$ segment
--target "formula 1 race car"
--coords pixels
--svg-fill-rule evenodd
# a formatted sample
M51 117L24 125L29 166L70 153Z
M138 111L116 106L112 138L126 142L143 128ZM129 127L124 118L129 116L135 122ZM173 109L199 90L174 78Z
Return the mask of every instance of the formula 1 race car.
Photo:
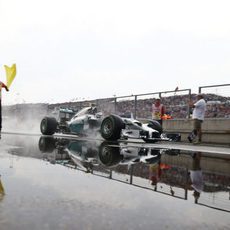
M157 121L151 120L147 120L143 122L137 120L133 118L127 118L113 114L105 117L104 118L102 113L97 111L97 107L86 107L81 110L74 115L72 117L69 121L66 117L62 115L59 119L52 117L44 117L41 122L40 127L41 133L45 135L52 135L55 133L62 133L75 134L81 136L95 136L99 133L106 140L112 141L120 139L126 140L130 138L141 139L148 143L153 143L159 141L180 141L180 134L171 135L169 138L167 134L163 134L161 125Z

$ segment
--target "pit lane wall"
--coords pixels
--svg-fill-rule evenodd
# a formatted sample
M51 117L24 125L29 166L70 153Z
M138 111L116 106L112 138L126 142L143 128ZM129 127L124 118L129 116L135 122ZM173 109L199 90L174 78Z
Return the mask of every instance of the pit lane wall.
M202 125L203 134L202 138L202 142L206 143L215 144L223 144L230 145L230 119L220 118L216 119L212 118L214 119L208 118L210 119L205 119L205 120ZM173 119L171 120L164 120L163 123L163 129L165 133L176 132L181 133L181 140L185 142L188 142L187 137L189 133L193 130L193 120L191 119Z

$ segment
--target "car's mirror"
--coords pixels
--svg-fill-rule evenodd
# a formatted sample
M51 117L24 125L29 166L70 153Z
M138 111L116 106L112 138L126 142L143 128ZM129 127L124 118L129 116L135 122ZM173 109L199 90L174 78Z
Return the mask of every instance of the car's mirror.
M101 113L103 112L100 112L96 113L95 117L96 115L96 118L101 118L103 114Z

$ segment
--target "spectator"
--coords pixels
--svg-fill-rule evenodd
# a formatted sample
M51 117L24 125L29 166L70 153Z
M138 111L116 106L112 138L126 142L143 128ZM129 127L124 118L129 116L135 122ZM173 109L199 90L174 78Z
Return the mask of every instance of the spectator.
M162 103L161 105L161 102L160 98L158 98L154 101L156 102L152 105L152 119L158 121L162 126L162 120L163 116L165 113L165 107Z
M202 137L202 122L203 122L206 109L206 103L204 99L202 94L198 94L197 96L197 100L195 103L191 102L190 102L189 106L193 108L193 112L192 117L194 121L193 125L194 125L192 133L188 136L188 138L189 142L193 142L193 141L197 136L198 138L199 139L195 141L194 144L198 144L201 143Z

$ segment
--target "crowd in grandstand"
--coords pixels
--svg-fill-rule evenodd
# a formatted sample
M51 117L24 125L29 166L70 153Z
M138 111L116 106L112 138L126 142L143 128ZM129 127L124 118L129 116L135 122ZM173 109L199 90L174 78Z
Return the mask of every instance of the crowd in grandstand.
M98 110L102 111L106 115L111 113L115 113L121 115L130 116L131 114L136 115L136 118L152 119L152 105L155 99L154 97L145 99L141 99L137 97L136 106L135 103L134 96L128 100L125 98L120 98L116 100L113 98L103 99L99 99L95 101L73 102L62 103L56 104L20 104L9 106L4 106L4 112L5 116L10 116L13 114L17 114L18 118L19 117L25 118L25 114L30 114L32 117L31 110L37 115L39 114L44 115L44 111L51 112L56 108L72 108L76 112L82 108L89 105L93 102L98 108ZM190 99L189 95L172 95L174 96L161 97L161 101L165 106L166 110L166 114L170 115L170 118L175 119L182 119L189 118L190 116L189 103ZM213 94L204 94L204 97L207 103L207 110L204 118L230 118L230 97L225 97ZM191 94L191 100L196 101L196 94ZM134 112L136 107L136 113Z
M207 103L207 108L205 116L207 118L230 118L230 101L228 97L224 97L213 94L204 94L204 97ZM190 112L188 104L190 100L189 95L174 95L176 96L164 97L161 98L162 103L166 106L166 114L168 114L173 118L186 118L190 117ZM139 118L151 118L152 105L154 98L148 98L150 99L137 100L137 105L136 116ZM117 103L117 110L121 115L128 112L135 113L135 108L133 100L124 100ZM195 101L197 95L193 94L191 96L191 100Z

